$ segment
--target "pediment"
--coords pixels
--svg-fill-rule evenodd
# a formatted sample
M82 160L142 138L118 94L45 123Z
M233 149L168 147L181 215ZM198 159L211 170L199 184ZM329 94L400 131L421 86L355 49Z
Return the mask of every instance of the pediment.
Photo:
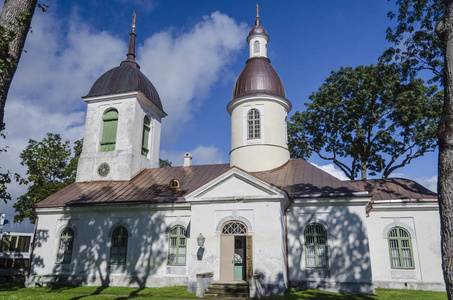
M281 199L286 197L286 193L282 190L272 185L257 178L246 172L236 168L232 168L223 174L212 180L186 195L186 201L207 201L238 200Z

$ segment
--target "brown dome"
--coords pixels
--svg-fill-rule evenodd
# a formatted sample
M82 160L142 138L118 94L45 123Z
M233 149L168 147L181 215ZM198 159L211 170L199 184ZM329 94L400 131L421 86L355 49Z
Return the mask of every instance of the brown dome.
M265 57L258 57L254 58L250 58L247 62L246 65L237 79L234 87L232 101L240 97L257 93L264 93L286 98L285 90L281 79L278 74L272 66L269 59Z
M110 70L103 74L93 85L90 91L85 97L91 97L116 94L137 91L141 92L154 104L161 110L163 111L161 100L157 91L151 82L139 69L135 62L124 61L121 65Z
M267 32L264 27L258 24L259 25L256 25L250 30L248 38L249 36L256 34L261 34L266 35L268 40L269 40L269 36Z

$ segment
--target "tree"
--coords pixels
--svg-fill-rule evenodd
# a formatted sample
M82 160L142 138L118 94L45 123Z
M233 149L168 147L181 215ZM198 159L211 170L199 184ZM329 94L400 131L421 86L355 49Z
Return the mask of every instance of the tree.
M163 160L165 159L160 159L159 157L159 166L160 168L167 167L171 167L172 165L172 163L167 159Z
M349 179L354 180L360 171L362 179L366 179L368 171L372 176L381 171L385 179L395 170L408 164L415 158L435 149L437 145L437 126L442 105L442 92L438 92L436 86L426 87L422 79L415 79L408 82L403 82L398 68L393 65L379 64L375 66L360 66L356 68L347 67L331 73L319 90L309 97L312 101L304 112L296 112L291 118L288 129L290 150L293 157L308 158L314 152L324 159L331 161L343 171Z
M412 78L417 75L419 71L426 70L431 70L434 75L430 81L442 83L444 60L444 44L435 31L436 24L438 24L442 17L444 12L444 3L440 0L396 0L396 4L398 8L398 13L390 11L387 16L392 20L396 18L397 24L396 28L388 27L385 38L396 46L390 48L380 57L384 61L391 61L399 63L404 75Z
M4 109L9 89L20 59L31 22L37 4L37 0L5 0L2 11L0 15L0 132L4 127ZM37 5L44 11L47 6L43 4Z
M397 48L402 46L413 51L399 50L393 52L406 54L400 57L395 57L408 68L408 74L414 75L425 66L432 70L434 75L433 79L444 87L444 103L438 131L439 156L438 177L438 197L441 221L442 249L442 263L448 298L453 300L453 250L453 202L453 77L453 0L397 0L398 15L390 11L389 15L392 19L397 15L397 28L387 30L393 34L388 35L388 39L393 42Z
M22 222L25 218L29 218L34 223L35 218L31 211L32 207L37 203L75 181L78 159L80 156L82 148L82 140L76 141L74 147L74 157L71 156L70 142L67 140L63 142L58 134L48 133L46 138L39 142L30 139L27 148L21 152L20 157L22 160L21 164L28 167L27 171L29 186L26 193L18 198L18 200L13 206L17 213L14 217L14 222Z

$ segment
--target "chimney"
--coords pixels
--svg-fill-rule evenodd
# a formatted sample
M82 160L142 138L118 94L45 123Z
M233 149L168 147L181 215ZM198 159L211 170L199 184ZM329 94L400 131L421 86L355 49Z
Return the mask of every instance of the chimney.
M188 152L186 152L184 156L184 161L183 166L186 167L187 167L191 166L192 157L190 153Z

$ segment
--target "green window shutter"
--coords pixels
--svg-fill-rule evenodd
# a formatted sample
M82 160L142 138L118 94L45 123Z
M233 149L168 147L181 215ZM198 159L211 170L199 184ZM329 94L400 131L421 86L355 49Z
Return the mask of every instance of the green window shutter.
M146 157L148 154L149 150L148 146L149 142L150 124L150 120L148 116L145 116L144 121L143 129L142 144L142 149L141 154Z
M103 118L103 128L101 142L101 151L111 151L115 150L116 138L117 134L118 118L118 113L116 109L112 109L105 112Z

